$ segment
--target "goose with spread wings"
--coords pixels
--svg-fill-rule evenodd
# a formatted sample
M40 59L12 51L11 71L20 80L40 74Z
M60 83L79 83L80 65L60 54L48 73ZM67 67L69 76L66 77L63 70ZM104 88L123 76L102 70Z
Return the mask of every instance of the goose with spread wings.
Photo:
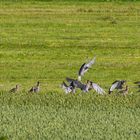
M109 89L109 94L111 94L115 89L119 90L117 89L123 89L123 85L127 82L124 80L117 80L113 82L112 85Z
M90 88L91 83L90 82L88 79L86 84L85 84L77 80L70 78L67 77L66 79L69 83L73 82L73 83L75 87L75 88L79 88L80 89L84 92L88 92Z
M87 63L82 64L82 65L79 70L78 75L78 80L81 81L81 77L87 72L90 67L91 69L91 67L95 62L96 57L95 56L92 60Z
M66 79L68 82L72 82L72 80L76 88L80 88L83 92L87 92L92 89L93 89L99 94L105 94L105 92L98 84L94 83L91 81L87 80L87 82L88 83L84 84L77 80L73 79L67 77Z

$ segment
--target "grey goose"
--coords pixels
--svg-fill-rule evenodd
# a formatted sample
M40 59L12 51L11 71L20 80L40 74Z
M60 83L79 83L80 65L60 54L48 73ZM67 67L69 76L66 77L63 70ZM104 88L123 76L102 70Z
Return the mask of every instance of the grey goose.
M127 82L124 80L117 80L115 81L114 81L109 89L109 94L111 94L114 90L115 89L119 90L117 89L123 89L123 85Z

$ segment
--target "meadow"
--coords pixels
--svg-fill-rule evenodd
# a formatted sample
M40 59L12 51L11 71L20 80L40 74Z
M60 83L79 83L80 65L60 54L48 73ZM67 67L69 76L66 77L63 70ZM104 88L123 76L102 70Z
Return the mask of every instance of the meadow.
M140 2L121 2L97 2L89 1L85 2L79 1L40 1L8 1L0 1L0 107L0 135L1 139L8 139L19 140L32 139L36 140L41 139L65 139L108 140L116 140L120 139L127 140L139 140L140 136L140 95L137 91L133 82L140 80ZM87 72L83 78L83 83L88 79L102 86L107 92L112 82L117 79L126 79L130 89L127 97L113 95L100 96L93 91L86 93L79 91L74 95L70 94L66 96L60 86L65 77L77 78L77 74L81 64L88 61L96 55L96 62L91 69ZM27 92L38 80L41 84L41 91L37 94L28 94ZM20 84L20 91L14 95L7 92L17 84Z

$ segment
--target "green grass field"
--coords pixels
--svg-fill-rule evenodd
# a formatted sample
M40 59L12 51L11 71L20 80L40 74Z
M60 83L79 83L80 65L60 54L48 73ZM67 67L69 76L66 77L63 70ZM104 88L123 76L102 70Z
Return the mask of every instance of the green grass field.
M49 139L64 140L68 139L101 140L140 140L140 95L135 88L134 81L140 80L140 2L94 2L90 1L86 2L74 1L52 1L48 2L42 1L26 1L18 2L17 1L0 1L0 107L0 137L4 139L21 140L29 139L30 140ZM83 78L83 83L88 79L99 84L107 91L113 81L117 79L126 79L130 88L129 93L127 97L113 95L100 96L92 90L89 94L81 94L80 90L74 95L70 94L66 95L60 87L60 85L66 76L73 78L77 78L78 71L81 65L97 55L96 63ZM38 80L41 82L41 93L30 95L26 93ZM9 89L15 86L16 84L20 84L20 92L13 94L8 93Z

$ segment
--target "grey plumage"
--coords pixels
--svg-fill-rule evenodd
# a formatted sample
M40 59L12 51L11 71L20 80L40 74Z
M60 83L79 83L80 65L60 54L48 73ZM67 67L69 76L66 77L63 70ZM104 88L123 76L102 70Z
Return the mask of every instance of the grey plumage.
M88 79L86 84L80 83L77 84L77 88L79 88L84 92L88 92L90 89L91 84L89 80Z
M79 70L78 75L78 80L81 81L81 76L82 76L87 72L90 67L91 69L91 67L95 62L96 57L95 56L92 60L87 63L82 64L82 65Z
M72 83L73 81L73 83L76 88L80 86L82 83L80 81L70 78L67 77L66 80L67 82Z
M67 94L73 92L71 93L75 93L75 87L73 81L69 84L71 85L67 85L63 80L62 87L62 88L65 92Z
M103 94L101 95L105 94L105 92L98 84L91 82L91 86L93 90L94 89L98 94Z
M123 85L127 82L124 80L117 80L113 82L112 85L109 90L109 94L111 94L112 93L114 89L118 89L116 90L124 88L123 87Z
M79 88L80 89L84 92L88 92L90 88L91 83L90 83L89 79L86 84L84 84L81 82L77 80L73 79L67 77L66 79L69 83L72 82L73 82L73 83L75 87L75 88Z

